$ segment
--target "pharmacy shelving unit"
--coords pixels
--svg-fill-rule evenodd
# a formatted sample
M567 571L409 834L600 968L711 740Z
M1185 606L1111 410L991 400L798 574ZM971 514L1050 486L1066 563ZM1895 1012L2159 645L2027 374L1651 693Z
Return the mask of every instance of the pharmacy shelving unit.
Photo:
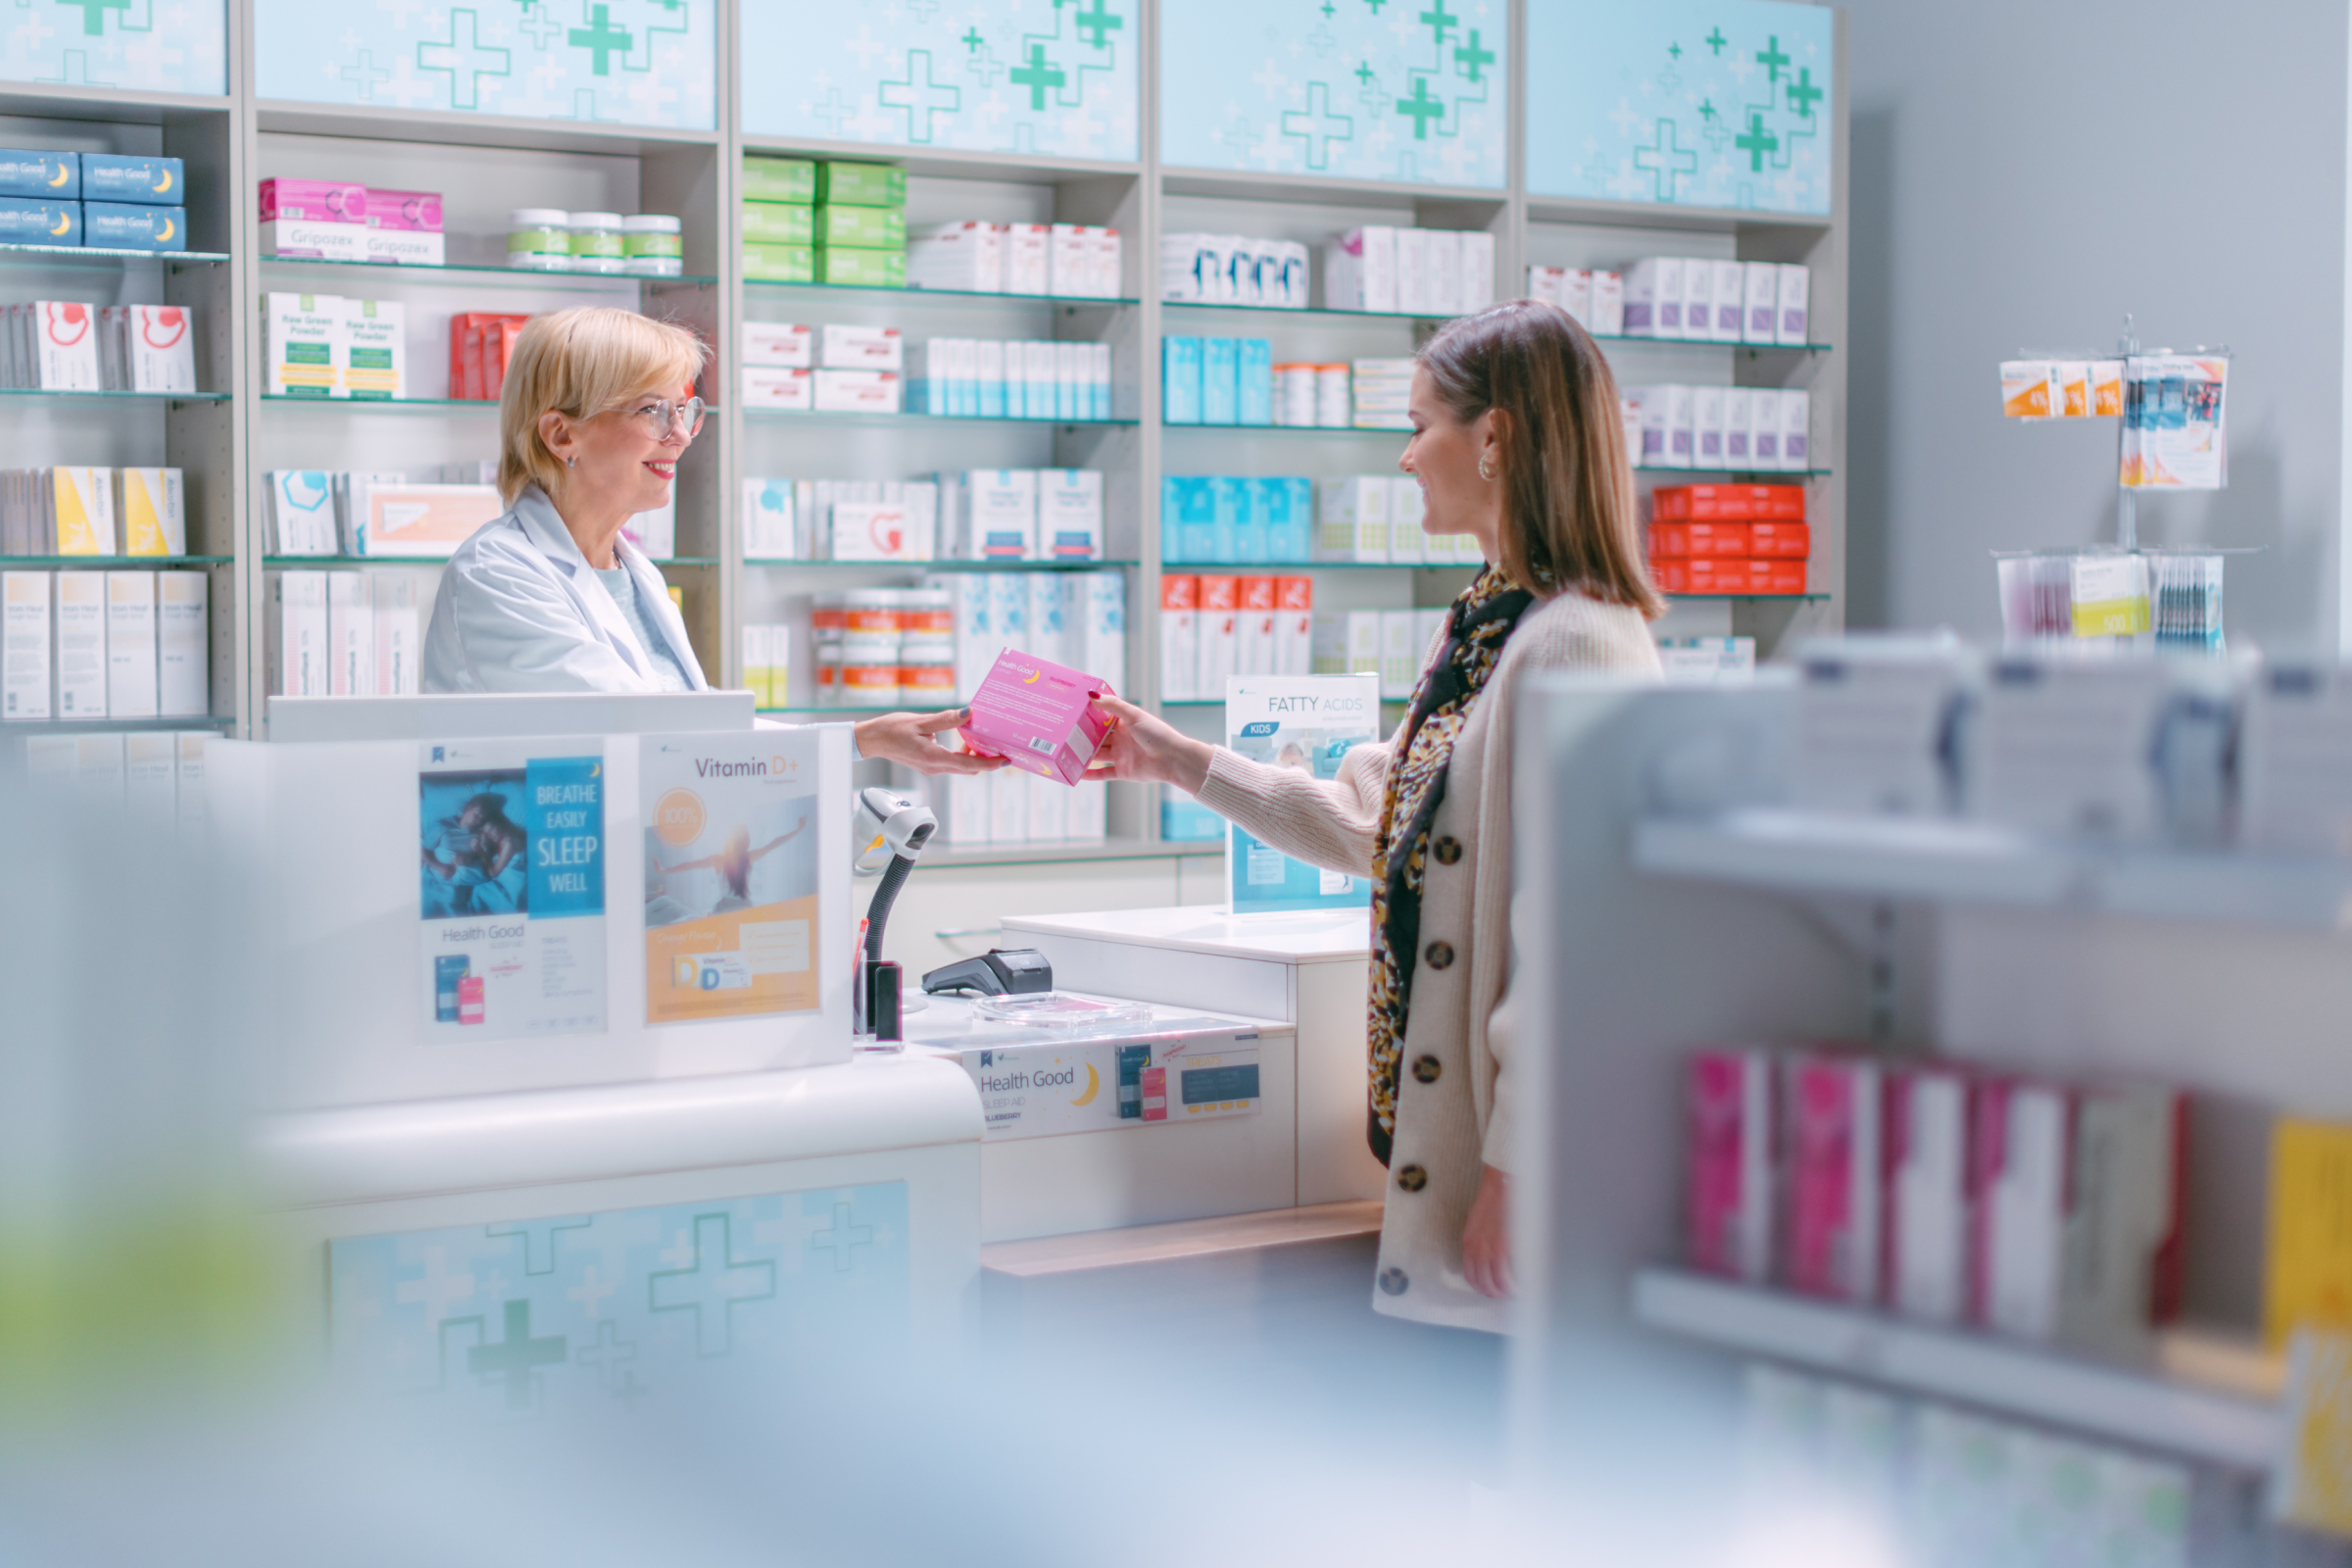
M1762 1359L2190 1462L2248 1500L2283 1447L2278 1364L2258 1347L2269 1121L2280 1112L2339 1119L2352 1111L2334 1027L2351 990L2352 864L2048 840L1983 823L1836 817L1784 807L1796 715L1794 688L1768 681L1746 691L1648 690L1552 676L1522 714L1522 762L1556 806L1522 824L1536 899L1516 925L1536 1014L1566 1021L1530 1063L1530 1119L1544 1128L1520 1187L1525 1297L1512 1379L1514 1432L1522 1461L1542 1469L1595 1447L1592 1416L1639 1396L1697 1419L1730 1420L1740 1362ZM1849 1040L1895 1057L1924 1053L2077 1080L2138 1074L2182 1086L2190 1097L2181 1323L2130 1353L2091 1354L1701 1277L1681 1267L1685 1061L1704 1044ZM1665 1427L1623 1421L1606 1436L1630 1466L1657 1460Z
M1155 0L1138 16L1140 157L1131 163L745 135L739 107L746 72L735 45L740 0L720 0L714 130L664 130L604 122L270 100L255 93L252 0L228 0L228 93L213 99L22 83L0 94L17 144L172 153L189 163L191 254L162 260L0 256L11 295L179 300L199 307L200 398L115 407L0 397L0 419L37 439L21 462L172 463L189 472L192 552L214 578L214 723L240 735L264 733L264 574L287 565L415 571L426 606L436 563L281 561L264 552L264 474L284 467L409 471L496 454L494 410L443 396L448 315L615 303L689 321L714 346L702 393L716 411L680 471L676 555L666 565L706 670L724 682L741 677L741 627L783 619L816 591L916 581L924 567L746 560L740 506L745 476L903 479L966 466L1092 466L1106 474L1106 566L1128 576L1129 694L1156 708L1160 481L1166 473L1336 474L1393 471L1399 432L1165 427L1159 401L1160 341L1168 333L1268 337L1280 360L1409 355L1435 323L1417 317L1174 306L1156 297L1160 234L1199 228L1298 238L1314 251L1318 302L1323 242L1362 222L1482 229L1494 236L1496 298L1517 296L1530 261L1621 267L1647 253L1732 255L1812 266L1813 351L1610 342L1619 376L1804 385L1816 392L1812 592L1800 599L1680 605L1664 631L1752 631L1770 653L1789 632L1842 624L1846 153L1842 28L1832 150L1839 172L1832 215L1820 220L1562 200L1531 192L1516 120L1502 187L1470 188L1169 167L1159 159ZM743 275L738 214L746 153L886 161L908 170L911 224L966 219L1104 223L1122 231L1125 267L1117 300L1066 300L770 283ZM894 323L909 336L1051 337L1111 344L1114 417L1096 423L777 415L741 406L739 325L748 318ZM399 300L408 307L409 401L374 405L264 398L262 295L270 289ZM257 182L275 175L347 178L444 193L449 265L439 268L343 266L260 257ZM677 214L683 221L685 277L642 280L517 272L502 266L507 212L522 205ZM1439 607L1460 590L1469 569L1311 565L1321 609ZM1109 830L1121 854L1197 859L1221 854L1220 843L1163 843L1147 791L1114 786ZM988 864L1100 859L1093 846L991 847ZM1512 102L1526 104L1524 6L1512 6ZM1188 729L1215 733L1214 705L1170 710Z
M0 428L8 433L11 466L170 466L184 470L188 555L175 558L6 558L0 564L30 569L201 569L207 574L212 622L210 715L132 722L92 720L10 725L8 733L230 728L240 719L243 662L237 656L247 606L239 580L246 479L241 458L247 408L239 396L245 350L238 301L237 192L247 184L235 110L224 100L16 83L0 88L0 129L11 146L181 158L186 172L186 252L163 254L24 245L0 246L0 300L75 299L98 305L172 304L193 309L197 395L0 391Z

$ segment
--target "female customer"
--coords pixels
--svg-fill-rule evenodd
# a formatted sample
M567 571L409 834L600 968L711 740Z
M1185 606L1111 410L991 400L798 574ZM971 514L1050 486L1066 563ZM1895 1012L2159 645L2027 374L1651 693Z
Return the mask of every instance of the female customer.
M679 459L700 430L705 407L690 391L708 354L687 328L612 308L583 307L531 318L514 351L502 390L499 487L511 510L473 534L452 557L443 578L423 649L420 685L427 692L679 692L709 689L679 614L656 566L620 533L629 517L666 505ZM988 771L1003 762L948 751L930 737L959 722L958 710L925 715L889 713L855 725L858 755L902 761L927 773Z
M1512 1280L1506 1199L1517 1126L1511 1057L1542 1026L1514 1013L1509 919L1513 697L1526 675L1558 668L1657 675L1660 664L1645 622L1664 609L1645 574L1616 384L1592 339L1556 306L1520 300L1451 322L1420 352L1409 403L1414 432L1399 465L1424 487L1427 532L1477 536L1489 564L1453 604L1396 732L1387 744L1357 746L1328 784L1191 739L1120 699L1100 700L1118 725L1104 752L1112 777L1174 783L1265 842L1316 866L1373 877L1369 1138L1390 1172L1373 1305L1382 1312L1436 1323L1499 1331Z

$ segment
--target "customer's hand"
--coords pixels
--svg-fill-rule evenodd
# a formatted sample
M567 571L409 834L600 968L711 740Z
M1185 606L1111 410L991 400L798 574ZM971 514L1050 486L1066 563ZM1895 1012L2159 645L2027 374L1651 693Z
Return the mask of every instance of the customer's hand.
M1189 737L1131 703L1106 693L1095 698L1095 707L1112 721L1112 727L1089 771L1090 777L1172 784L1196 796L1204 783L1215 747Z
M1513 1294L1514 1285L1508 1226L1508 1175L1491 1164L1484 1169L1481 1184L1466 1220L1462 1240L1462 1257L1465 1276L1472 1287L1491 1298L1506 1298Z
M1005 766L1005 759L948 749L932 738L968 720L968 708L922 714L901 712L885 714L859 721L854 726L859 757L902 763L925 775L985 773Z

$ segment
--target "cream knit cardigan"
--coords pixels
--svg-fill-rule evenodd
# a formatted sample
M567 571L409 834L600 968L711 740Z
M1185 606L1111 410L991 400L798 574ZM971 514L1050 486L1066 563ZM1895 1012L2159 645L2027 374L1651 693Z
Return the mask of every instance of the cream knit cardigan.
M1660 674L1655 645L1640 612L1569 591L1526 610L1454 745L1443 800L1433 822L1401 1070L1373 1304L1381 1312L1418 1321L1501 1332L1505 1307L1468 1286L1459 1256L1462 1227L1488 1163L1509 1173L1518 1163L1511 1053L1530 1025L1514 1016L1510 980L1516 960L1510 938L1512 719L1517 687L1530 672L1566 669ZM1356 746L1329 783L1217 751L1198 799L1272 847L1328 870L1383 876L1373 858L1394 744ZM1440 945L1451 947L1451 961L1436 966L1430 956ZM1425 666L1443 645L1443 634L1425 654ZM1447 840L1459 845L1458 858L1446 859Z

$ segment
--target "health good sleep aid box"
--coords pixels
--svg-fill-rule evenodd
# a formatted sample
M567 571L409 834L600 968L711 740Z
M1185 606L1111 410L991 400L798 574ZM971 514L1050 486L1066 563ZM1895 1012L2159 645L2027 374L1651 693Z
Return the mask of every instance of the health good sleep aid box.
M1108 733L1108 726L1093 706L1093 698L1111 689L1102 679L1007 649L1002 652L970 701L968 718L958 731L971 751L1007 759L1015 767L1068 784L1077 784Z

